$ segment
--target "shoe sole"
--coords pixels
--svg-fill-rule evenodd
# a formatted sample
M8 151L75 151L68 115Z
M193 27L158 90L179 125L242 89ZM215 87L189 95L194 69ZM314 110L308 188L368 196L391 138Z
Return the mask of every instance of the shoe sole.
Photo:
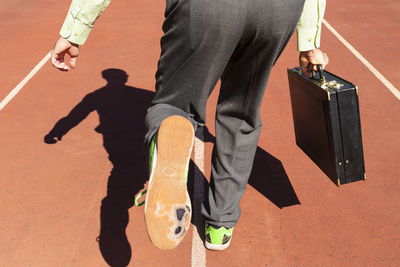
M156 149L153 157L153 165L145 202L145 221L149 237L151 241L157 248L164 249L171 249L177 246L183 239L189 228L191 220L191 204L189 195L187 191L186 178L187 169L191 154L194 138L194 129L192 125L186 118L179 116L171 116L164 120L161 125L158 132Z

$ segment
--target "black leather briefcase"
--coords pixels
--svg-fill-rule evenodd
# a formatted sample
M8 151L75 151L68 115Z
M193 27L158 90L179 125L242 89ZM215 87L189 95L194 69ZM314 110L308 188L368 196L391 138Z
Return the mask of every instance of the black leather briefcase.
M326 71L323 71L319 66L319 72L313 74L313 78L309 78L301 73L300 67L288 69L288 74L292 108L295 133L297 145L309 156L330 179L339 186L344 184L366 179L363 152L359 111L358 94L358 90L355 85Z

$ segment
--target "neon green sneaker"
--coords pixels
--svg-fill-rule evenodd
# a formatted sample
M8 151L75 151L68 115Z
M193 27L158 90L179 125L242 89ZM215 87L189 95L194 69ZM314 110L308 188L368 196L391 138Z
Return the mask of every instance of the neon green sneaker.
M216 226L210 225L206 223L205 226L205 246L207 249L214 250L223 250L229 247L231 240L233 231L233 227L231 228L226 228L222 226L218 227Z
M189 163L194 140L194 129L190 121L183 117L179 116L172 116L165 119L162 123L156 136L150 146L150 177L146 195L144 212L147 231L151 241L157 248L164 249L171 249L175 247L182 241L190 226L192 212L190 199L187 189L187 180Z

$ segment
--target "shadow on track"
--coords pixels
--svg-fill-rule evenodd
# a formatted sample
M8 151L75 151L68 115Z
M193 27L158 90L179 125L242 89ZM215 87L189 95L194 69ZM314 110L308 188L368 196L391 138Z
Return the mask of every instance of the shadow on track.
M113 166L108 181L106 197L102 200L100 216L101 224L100 235L98 239L100 250L106 262L112 267L127 266L131 259L131 247L125 232L129 219L128 209L134 205L134 195L141 190L148 177L146 167L143 142L145 129L144 120L147 109L155 93L146 90L125 85L128 79L126 72L119 69L107 69L102 72L103 78L107 80L107 85L85 96L81 102L76 105L66 117L60 119L45 138L45 142L49 144L55 143L59 140L70 130L86 118L91 112L96 111L99 116L100 124L96 127L95 131L103 135L103 145Z
M273 203L280 208L301 204L292 186L281 161L276 158L259 147L258 146L256 153L251 174L248 183L249 184ZM210 133L206 127L204 127L204 134L202 140L205 142L215 142L215 137Z
M94 111L98 112L100 123L94 130L103 135L103 145L113 166L108 180L107 193L106 197L102 200L100 216L101 226L98 239L100 250L105 261L112 267L128 266L132 256L131 246L125 233L129 220L128 210L134 205L134 195L142 189L148 177L146 169L143 141L145 133L144 117L155 93L146 90L125 85L128 77L125 71L118 69L107 69L102 72L103 78L107 80L107 85L85 96L71 111L67 116L60 119L46 136L44 141L49 144L53 144L60 140L70 130L76 126ZM280 208L300 204L298 199L281 162L270 154L261 149L257 148L253 169L248 183ZM208 182L196 165L191 160L190 169L190 178L188 184L188 189L192 199L193 213L192 222L197 228L201 238L204 238L204 223L200 211L200 206L208 192ZM215 137L210 134L205 126L197 130L197 137L206 142L215 142Z

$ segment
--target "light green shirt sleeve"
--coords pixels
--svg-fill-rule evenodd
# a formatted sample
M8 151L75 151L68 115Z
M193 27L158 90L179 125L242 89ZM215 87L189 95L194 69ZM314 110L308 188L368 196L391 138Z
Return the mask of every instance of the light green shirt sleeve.
M315 49L320 47L321 26L325 10L326 4L326 0L305 0L304 8L299 21L297 25L297 42L299 51L307 51Z
M67 15L63 25L60 31L60 35L68 40L72 43L81 45L85 43L91 31L96 20L107 7L112 0L73 0L71 4Z

